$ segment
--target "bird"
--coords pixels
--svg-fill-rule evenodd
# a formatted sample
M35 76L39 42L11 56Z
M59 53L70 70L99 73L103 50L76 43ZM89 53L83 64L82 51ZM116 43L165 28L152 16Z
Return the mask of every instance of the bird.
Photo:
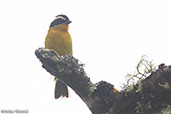
M69 25L71 22L67 16L63 14L59 14L61 15L57 15L53 21L51 23L49 27L49 29L45 39L45 48L50 49L52 49L56 51L60 56L67 55L72 55L72 40L70 35L68 31L69 29ZM55 96L54 94L55 99L58 99L60 97L65 97L67 98L69 96L68 89L67 85L61 80L55 78Z

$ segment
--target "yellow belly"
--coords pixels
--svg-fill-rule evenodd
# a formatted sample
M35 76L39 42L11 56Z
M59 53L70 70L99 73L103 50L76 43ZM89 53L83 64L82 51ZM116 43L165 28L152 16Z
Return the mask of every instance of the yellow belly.
M68 31L62 31L51 28L48 32L48 33L45 40L45 48L52 49L54 49L60 56L63 55L72 55L72 42L70 34L69 35Z

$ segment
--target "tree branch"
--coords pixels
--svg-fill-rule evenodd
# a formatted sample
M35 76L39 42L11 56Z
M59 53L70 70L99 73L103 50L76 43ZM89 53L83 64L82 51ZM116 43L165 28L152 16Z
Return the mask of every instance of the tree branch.
M87 76L85 72L83 67L84 65L79 63L79 61L72 56L67 55L63 56L60 57L55 51L47 49L41 48L35 51L36 55L42 63L43 68L45 68L49 73L53 75L57 78L61 80L75 91L86 104L89 108L93 114L149 114L155 114L168 105L171 105L171 67L169 66L161 66L158 70L154 72L148 77L144 80L137 84L133 86L133 89L129 91L124 90L120 92L115 92L114 90L114 86L111 84L104 81L103 81L93 84Z
M159 67L159 69L154 72L150 73L152 74L144 80L140 82L133 86L133 89L129 91L123 90L118 97L116 102L114 103L112 108L111 109L111 113L114 114L158 114L161 110L165 108L169 105L171 106L171 66L166 66L163 64L162 63Z

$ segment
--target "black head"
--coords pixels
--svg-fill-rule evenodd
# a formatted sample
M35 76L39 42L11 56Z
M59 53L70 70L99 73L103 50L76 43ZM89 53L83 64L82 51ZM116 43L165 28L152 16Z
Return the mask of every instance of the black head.
M51 27L61 24L70 24L71 22L67 16L62 14L63 15L58 15L56 16L54 21L50 24L50 28Z

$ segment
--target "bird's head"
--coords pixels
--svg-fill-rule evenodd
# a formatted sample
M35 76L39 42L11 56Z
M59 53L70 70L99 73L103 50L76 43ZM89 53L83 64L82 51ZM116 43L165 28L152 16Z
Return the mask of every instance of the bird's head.
M68 26L71 22L67 16L62 14L61 15L57 15L53 21L51 22L50 27L51 28L52 27L59 28L63 28L67 27L67 30L69 26Z

